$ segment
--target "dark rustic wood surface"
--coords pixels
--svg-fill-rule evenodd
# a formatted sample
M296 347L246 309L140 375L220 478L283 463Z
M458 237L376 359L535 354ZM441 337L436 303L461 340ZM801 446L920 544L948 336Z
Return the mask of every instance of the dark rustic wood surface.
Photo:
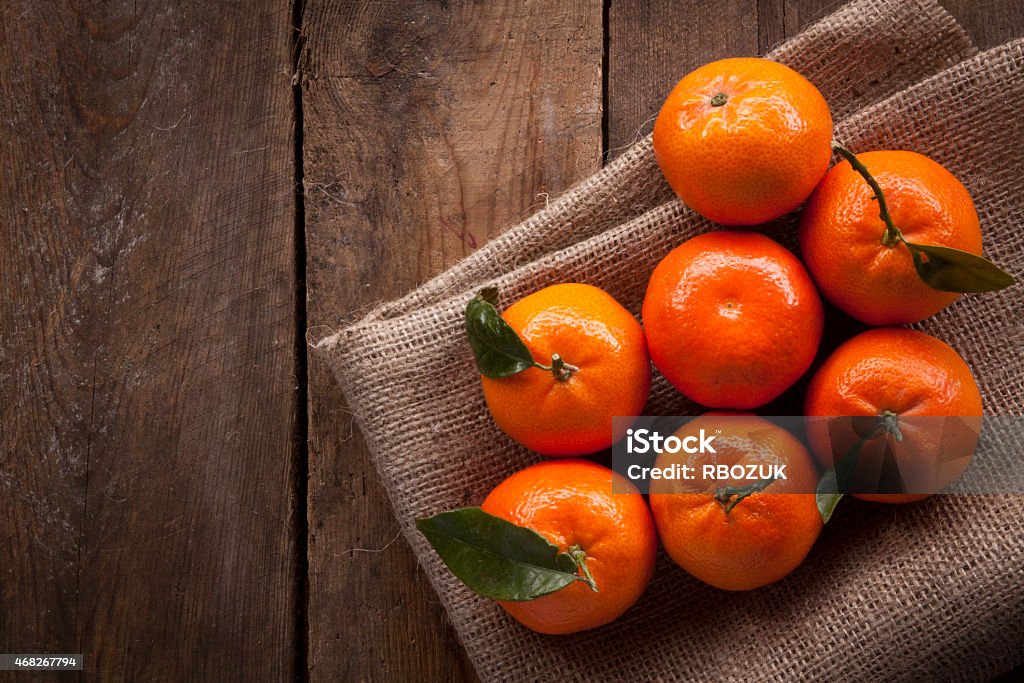
M305 453L294 445L297 412L295 218L291 13L285 2L169 3L153 0L86 2L8 0L0 4L0 556L0 652L85 653L86 672L126 680L280 680L293 678L298 660L296 469Z
M256 1L243 3L75 2L15 0L0 4L0 519L0 652L84 652L89 672L120 679L287 680L475 680L472 669L398 529L341 393L327 369L300 345L306 326L334 326L436 274L649 132L663 95L683 73L714 58L763 52L840 3L819 0L430 2ZM942 0L984 48L1024 33L1024 4L1014 0Z

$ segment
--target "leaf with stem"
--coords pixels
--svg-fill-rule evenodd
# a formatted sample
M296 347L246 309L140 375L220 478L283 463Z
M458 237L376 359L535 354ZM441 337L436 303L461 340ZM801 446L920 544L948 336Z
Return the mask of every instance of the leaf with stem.
M940 291L963 293L975 293L999 290L1015 284L1015 278L1001 269L989 260L975 254L945 246L910 243L895 224L887 205L884 194L876 180L853 152L834 140L831 147L851 164L852 168L860 174L870 186L879 205L879 216L886 226L880 243L892 249L902 242L910 253L918 276L929 286Z
M903 441L903 435L900 429L898 414L887 410L876 416L855 416L850 418L850 426L859 438L841 458L823 474L816 488L816 502L824 524L827 523L845 492L849 490L852 478L859 464L861 452L868 441L884 437L891 437L897 441Z
M565 381L579 369L563 360L557 353L552 355L552 363L549 367L536 362L529 349L513 328L507 323L497 311L498 291L496 287L489 287L480 291L467 305L465 313L465 326L468 340L473 351L478 370L485 376L494 379L509 377L532 367L551 372L558 381Z
M452 510L416 520L416 525L452 572L468 587L479 594L495 600L521 601L532 600L559 590L578 581L585 583L596 593L598 588L586 564L586 554L578 545L563 551L535 531L490 514L477 507Z

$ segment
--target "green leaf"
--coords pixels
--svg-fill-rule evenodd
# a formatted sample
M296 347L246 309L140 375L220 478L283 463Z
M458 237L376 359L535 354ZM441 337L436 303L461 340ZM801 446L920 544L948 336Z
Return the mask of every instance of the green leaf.
M836 507L844 495L838 491L838 485L836 475L834 468L830 468L822 477L818 485L816 492L816 501L823 523L828 523Z
M1015 284L1015 278L985 258L963 251L947 247L912 243L904 241L913 258L916 271L923 281L934 289L951 292L974 293L999 290Z
M878 417L871 417L874 427L868 427L865 422L853 418L854 431L866 431L843 456L830 467L821 477L816 488L816 501L823 523L828 523L836 507L846 491L850 488L850 480L857 467L862 449L867 441L878 437L885 431Z
M465 315L466 333L474 354L478 370L487 377L498 379L516 374L536 365L529 350L515 331L500 315L495 307L498 292L496 288L487 288L478 293L467 305Z
M452 572L468 587L479 594L495 600L520 601L532 600L554 592L577 581L591 582L576 572L580 565L569 553L559 552L559 548L536 532L485 512L480 507L469 507L440 513L431 517L418 519L416 525Z

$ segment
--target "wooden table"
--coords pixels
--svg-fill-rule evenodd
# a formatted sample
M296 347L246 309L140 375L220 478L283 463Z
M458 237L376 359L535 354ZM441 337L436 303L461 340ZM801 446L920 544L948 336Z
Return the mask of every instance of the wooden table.
M338 325L433 276L603 163L649 130L663 95L684 72L717 57L759 54L826 12L836 2L811 0L489 2L340 2L336 0L209 2L7 0L0 5L0 502L0 652L84 653L86 671L120 679L288 680L472 680L473 672L393 519L341 392L325 365L306 350L306 328ZM942 0L984 48L1024 33L1024 5L1017 0Z

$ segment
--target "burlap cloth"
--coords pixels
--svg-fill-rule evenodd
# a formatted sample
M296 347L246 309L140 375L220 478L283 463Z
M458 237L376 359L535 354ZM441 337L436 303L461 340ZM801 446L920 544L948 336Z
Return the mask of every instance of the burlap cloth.
M487 414L461 317L468 297L486 282L500 285L506 303L554 282L579 281L601 286L638 314L650 270L672 247L712 226L672 198L654 164L650 136L546 208L415 291L334 334L309 341L328 358L352 407L399 521L482 679L523 681L985 679L1024 661L1024 496L939 496L915 505L892 507L844 500L805 563L786 580L754 592L730 593L707 587L676 568L662 552L650 589L635 607L612 625L574 636L546 637L522 628L494 604L471 593L451 575L412 524L416 517L479 502L498 481L540 458L505 438ZM986 254L1015 274L1024 273L1024 206L1020 157L1024 131L1024 40L980 53L953 19L932 1L857 0L777 48L769 56L801 71L820 88L835 113L837 138L858 151L886 148L914 149L937 159L967 184L981 214ZM981 385L987 414L1022 414L1024 307L1019 286L997 294L969 296L919 327L951 343L971 365ZM682 414L696 410L658 377L647 413ZM831 309L820 359L857 326ZM799 411L800 385L763 414ZM796 247L791 219L765 229L790 248Z

